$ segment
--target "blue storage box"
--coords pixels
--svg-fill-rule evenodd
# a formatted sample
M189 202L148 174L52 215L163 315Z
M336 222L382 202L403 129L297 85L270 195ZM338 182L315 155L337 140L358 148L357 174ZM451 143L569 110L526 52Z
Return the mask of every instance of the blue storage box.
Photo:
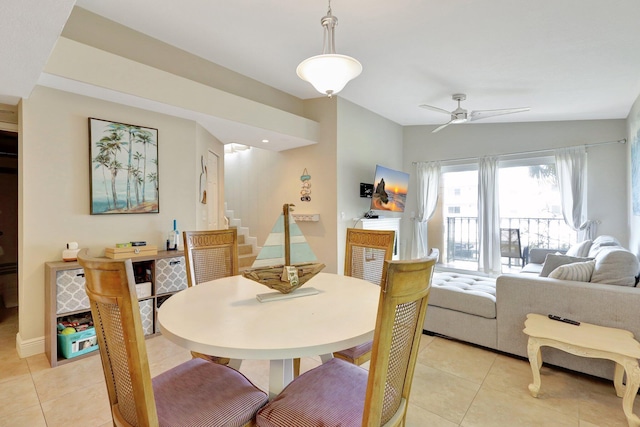
M68 359L75 357L94 351L98 349L97 339L94 326L83 331L65 335L61 334L58 334L58 347L63 357Z

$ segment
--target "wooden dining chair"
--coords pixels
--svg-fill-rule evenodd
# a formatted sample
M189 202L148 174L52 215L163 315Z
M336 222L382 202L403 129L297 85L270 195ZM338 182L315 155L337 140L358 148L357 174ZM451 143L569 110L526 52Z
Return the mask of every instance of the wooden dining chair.
M344 276L350 276L369 281L377 285L381 283L384 265L384 261L392 259L395 239L395 231L390 231L347 228L344 272ZM334 353L333 356L355 364L360 365L370 360L371 356L372 341ZM300 359L294 359L294 378L300 374Z
M402 261L385 261L385 265L373 343L371 363L368 371L359 366L335 358L295 378L280 394L258 412L256 422L259 427L329 426L354 427L400 426L404 424L427 304L431 286L431 279L436 261L433 257L420 260Z
M204 282L226 277L238 275L238 249L237 228L200 231L184 231L183 234L188 286L194 286Z
M84 270L87 294L90 302L108 394L114 426L211 426L252 425L256 411L268 401L267 394L255 387L246 377L231 368L194 358L167 371L152 379L150 373L131 259L121 260L90 258L86 249L78 253L78 261Z
M233 276L238 274L238 255L237 228L230 229L199 231L184 231L183 236L187 276L187 283L189 287L205 282L225 277ZM192 356L225 365L229 364L230 358L208 355L192 351Z
M347 228L344 275L359 278L380 285L383 277L384 262L392 259L395 240L395 231L372 230ZM355 364L360 365L370 360L371 355L372 341L334 353L334 356Z

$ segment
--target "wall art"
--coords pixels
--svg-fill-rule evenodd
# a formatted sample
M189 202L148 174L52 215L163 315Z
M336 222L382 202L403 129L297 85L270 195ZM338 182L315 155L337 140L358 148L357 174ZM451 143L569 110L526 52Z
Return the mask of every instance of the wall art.
M158 142L158 130L141 126L115 122L93 118L89 118L90 152L90 210L92 215L110 214L159 213Z

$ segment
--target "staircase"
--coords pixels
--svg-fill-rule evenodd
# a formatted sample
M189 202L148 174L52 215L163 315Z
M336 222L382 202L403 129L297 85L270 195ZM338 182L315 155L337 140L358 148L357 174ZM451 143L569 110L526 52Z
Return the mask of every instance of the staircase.
M242 271L251 267L257 256L260 249L257 245L257 238L249 236L249 228L241 226L241 220L234 217L234 210L228 210L225 202L225 215L228 221L229 228L236 228L238 236L238 262L239 271Z

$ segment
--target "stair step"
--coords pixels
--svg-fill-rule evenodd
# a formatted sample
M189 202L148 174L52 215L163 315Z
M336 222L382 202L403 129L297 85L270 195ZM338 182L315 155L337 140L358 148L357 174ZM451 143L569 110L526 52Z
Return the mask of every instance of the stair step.
M242 245L246 243L245 240L245 235L238 235L237 237L238 245Z
M238 260L238 265L239 269L248 268L250 268L257 256L258 255L252 254L250 255L239 255Z
M252 254L253 250L253 246L250 244L240 244L239 242L238 247L238 254L241 255L248 255Z

